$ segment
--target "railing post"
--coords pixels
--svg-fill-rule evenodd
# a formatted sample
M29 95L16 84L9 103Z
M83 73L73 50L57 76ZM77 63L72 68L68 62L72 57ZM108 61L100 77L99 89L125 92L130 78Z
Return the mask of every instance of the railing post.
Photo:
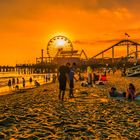
M129 44L127 42L127 61L129 58Z

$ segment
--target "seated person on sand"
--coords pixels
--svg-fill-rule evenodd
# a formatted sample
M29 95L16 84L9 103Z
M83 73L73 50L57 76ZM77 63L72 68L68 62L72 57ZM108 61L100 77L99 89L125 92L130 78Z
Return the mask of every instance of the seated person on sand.
M110 97L125 97L126 95L126 93L124 92L118 92L116 88L115 87L111 87L111 90L109 92Z
M35 80L34 82L35 86L35 87L39 87L40 85L40 83Z
M105 84L105 80L102 79L102 75L100 75L98 81L95 82L96 85L104 85Z
M93 83L97 85L104 85L106 83L104 82L108 80L106 80L106 75L98 75L100 74L96 75L94 72L93 75Z
M15 87L15 90L19 90L19 86L17 84Z
M81 84L82 87L88 87L88 82L86 81L82 81Z
M104 85L104 82L100 80L96 82L96 85Z
M130 100L134 101L135 97L139 95L137 94L136 96L136 92L135 87L132 83L130 83L128 88L126 92L126 99L130 99Z
M95 85L96 81L99 81L99 75L96 75L94 72L93 75L93 82Z
M118 93L116 88L114 87L113 86L109 92L110 97L118 97Z
M135 86L131 83L130 83L128 88L126 92L126 97L125 95L126 99L132 100L130 101L135 101L133 100L137 99L139 100L140 94L140 92L135 93L137 92L136 91Z
M84 87L92 87L92 83L88 83L88 78L85 79L85 80L81 82L81 86Z

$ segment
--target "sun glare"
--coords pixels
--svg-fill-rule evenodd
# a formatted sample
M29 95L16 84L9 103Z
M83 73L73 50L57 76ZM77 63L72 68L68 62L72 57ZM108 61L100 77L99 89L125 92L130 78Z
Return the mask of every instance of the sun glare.
M61 47L59 46L64 46L65 42L64 40L58 40L57 39L56 46Z

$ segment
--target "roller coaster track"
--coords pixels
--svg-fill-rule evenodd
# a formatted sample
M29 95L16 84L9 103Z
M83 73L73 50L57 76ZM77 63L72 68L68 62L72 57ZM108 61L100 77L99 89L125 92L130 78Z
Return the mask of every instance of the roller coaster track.
M127 46L128 48L129 45L136 46L136 47L140 46L140 44L134 41L130 40L122 40L112 46L108 48L93 56L91 59L94 59L98 56L106 52L111 49L112 49L117 46ZM129 56L129 53L126 55ZM138 50L135 51L138 52Z

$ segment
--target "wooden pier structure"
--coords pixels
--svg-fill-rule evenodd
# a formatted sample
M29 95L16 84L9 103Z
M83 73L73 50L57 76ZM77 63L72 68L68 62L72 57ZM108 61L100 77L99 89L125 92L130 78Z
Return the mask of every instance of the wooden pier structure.
M52 73L57 72L57 66L52 64L38 63L40 64L17 64L15 67L17 73L20 74L28 74L43 73L41 74L46 73Z
M0 72L15 72L15 67L13 66L0 66Z
M106 56L105 58L105 53L107 53L110 49L111 51L111 55L109 59L109 61L110 59L112 63L118 61L118 60L121 61L123 61L121 60L128 62L133 56L134 61L137 62L138 62L139 58L138 52L139 53L140 51L139 50L140 44L134 41L130 40L122 40L117 43L108 48L93 56L90 60L90 61L95 62L100 61L100 62L102 61L103 62L107 60ZM122 54L122 56L118 58L115 57L115 48L118 47L125 47L126 49L126 55ZM131 52L130 51L130 46L134 47L135 49L135 51Z
M42 73L57 72L58 67L62 64L66 64L66 62L70 62L71 63L75 62L76 63L80 66L94 65L94 66L102 64L108 64L115 65L121 63L121 64L125 64L133 59L132 64L140 64L140 60L139 56L140 48L139 50L140 44L134 41L130 40L126 39L128 40L122 40L108 48L95 55L89 59L88 58L84 51L85 50L80 51L72 49L73 50L67 50L59 49L55 56L53 57L47 56L49 57L44 57L44 51L42 48L41 53L41 57L36 58L36 63L34 64L16 64L16 66L0 66L0 72L16 72L20 74L25 74ZM119 54L122 55L122 56L118 58L115 56L115 48L118 47L122 47L126 49L126 54ZM108 57L108 58L104 55L111 50L110 57ZM133 49L134 48L132 53L130 50L130 48L132 45ZM82 55L84 55L84 59L81 58Z

